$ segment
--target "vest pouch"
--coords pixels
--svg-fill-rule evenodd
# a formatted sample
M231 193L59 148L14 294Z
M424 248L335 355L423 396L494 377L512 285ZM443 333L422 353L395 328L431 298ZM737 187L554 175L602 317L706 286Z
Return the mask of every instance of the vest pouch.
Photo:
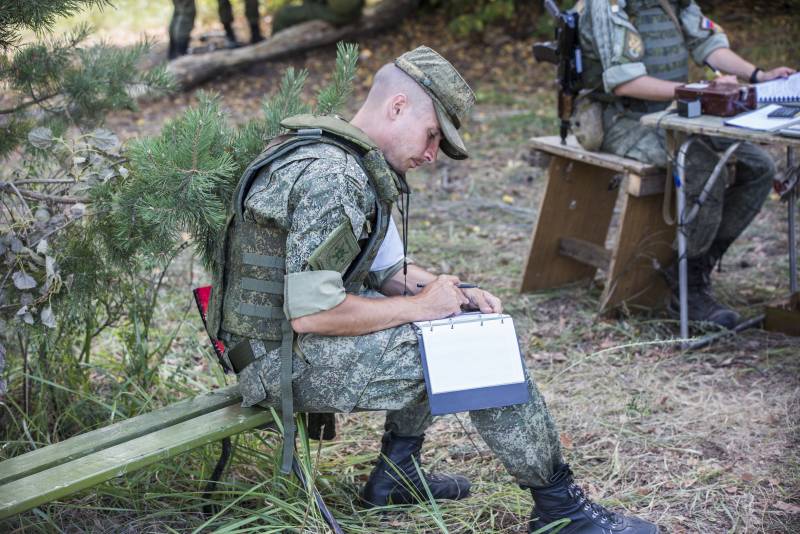
M604 137L603 118L603 105L599 102L591 98L588 91L582 91L576 98L571 119L571 129L580 145L585 149L591 151L595 151L599 150L603 142Z

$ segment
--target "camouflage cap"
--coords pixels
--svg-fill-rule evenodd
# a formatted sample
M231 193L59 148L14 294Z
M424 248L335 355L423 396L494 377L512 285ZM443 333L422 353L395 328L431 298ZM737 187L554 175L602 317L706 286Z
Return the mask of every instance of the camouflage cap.
M441 144L442 151L452 159L466 159L468 155L464 142L458 132L462 121L468 113L475 100L475 95L469 86L453 65L434 50L426 46L422 46L405 53L395 60L394 64L416 81L432 98L443 137Z

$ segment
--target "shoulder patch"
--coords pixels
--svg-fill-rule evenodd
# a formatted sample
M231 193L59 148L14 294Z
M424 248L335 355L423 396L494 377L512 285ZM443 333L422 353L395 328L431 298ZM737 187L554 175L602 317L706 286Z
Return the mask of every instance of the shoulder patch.
M715 33L725 33L722 27L706 17L702 17L700 23L700 30L709 30Z
M358 254L360 250L349 221L345 221L336 228L314 252L310 257L308 261L309 266L314 270L324 270L335 271L343 273Z
M644 45L639 33L629 30L626 30L625 45L625 54L629 59L637 61L641 60L644 55Z

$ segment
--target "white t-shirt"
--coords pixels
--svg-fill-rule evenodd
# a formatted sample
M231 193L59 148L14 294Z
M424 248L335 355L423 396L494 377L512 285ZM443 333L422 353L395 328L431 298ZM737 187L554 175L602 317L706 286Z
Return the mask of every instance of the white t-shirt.
M390 220L386 235L370 268L370 272L382 271L394 265L403 260L403 248L402 241L393 219Z

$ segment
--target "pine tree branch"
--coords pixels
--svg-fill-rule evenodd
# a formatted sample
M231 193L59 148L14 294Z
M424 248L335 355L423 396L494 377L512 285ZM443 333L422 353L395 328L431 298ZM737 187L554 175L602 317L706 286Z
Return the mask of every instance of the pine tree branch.
M74 179L66 178L64 179L32 179L18 180L14 181L15 185L42 184L70 184L79 183Z
M36 105L55 97L60 93L51 93L51 94L35 98L29 101L23 103L11 108L0 109L0 115L7 114L15 113L33 105Z
M31 199L49 202L68 204L86 203L91 201L89 197L81 197L65 195L51 195L32 191L24 189L18 189L12 183L7 182L3 183L0 183L0 188L5 190L10 189L16 191L20 196Z

